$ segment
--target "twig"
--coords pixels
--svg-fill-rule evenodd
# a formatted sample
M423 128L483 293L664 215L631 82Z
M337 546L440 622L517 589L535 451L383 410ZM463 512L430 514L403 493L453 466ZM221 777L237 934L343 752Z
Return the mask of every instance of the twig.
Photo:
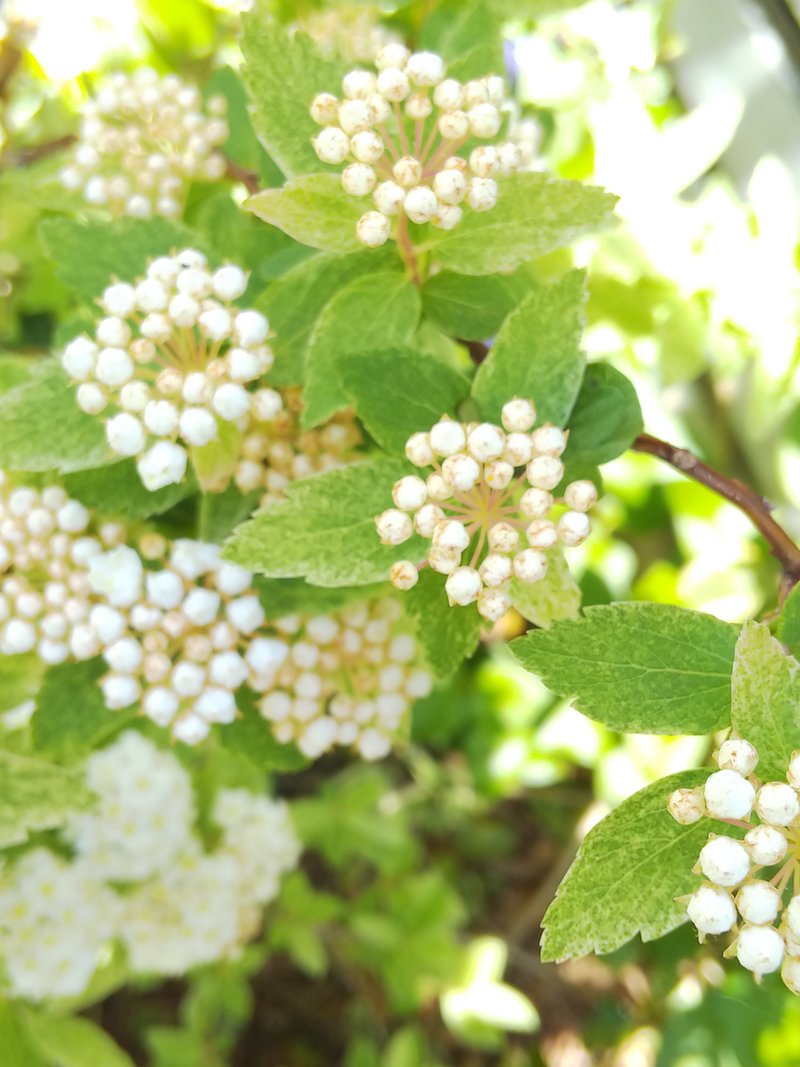
M640 434L632 444L632 450L657 457L688 477L704 485L733 504L746 514L768 543L771 553L782 566L781 601L800 578L800 549L781 526L771 516L772 505L750 487L735 479L726 477L710 467L689 451L670 444L648 434Z
M489 352L489 347L484 343L480 341L470 340L459 338L455 338L456 342L466 348L472 361L479 366L485 359Z
M243 168L229 160L226 160L226 177L232 180L240 182L245 186L248 192L252 195L256 193L260 190L260 182L256 174Z
M20 167L28 166L60 151L72 145L77 139L74 134L68 134L51 141L29 146L21 147L11 154L3 161L5 165Z

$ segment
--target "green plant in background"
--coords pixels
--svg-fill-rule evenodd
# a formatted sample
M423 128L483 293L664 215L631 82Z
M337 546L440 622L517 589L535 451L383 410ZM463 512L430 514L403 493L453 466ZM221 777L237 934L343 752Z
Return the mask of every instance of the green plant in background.
M796 659L800 550L760 494L793 504L795 239L790 195L775 163L761 163L744 205L713 166L735 130L738 108L681 110L660 60L676 46L658 4L470 3L367 5L257 3L242 15L199 0L142 4L126 53L49 80L43 39L9 12L0 53L0 283L5 290L0 359L0 1053L13 1067L344 1063L349 1067L461 1064L795 1064L800 958Z

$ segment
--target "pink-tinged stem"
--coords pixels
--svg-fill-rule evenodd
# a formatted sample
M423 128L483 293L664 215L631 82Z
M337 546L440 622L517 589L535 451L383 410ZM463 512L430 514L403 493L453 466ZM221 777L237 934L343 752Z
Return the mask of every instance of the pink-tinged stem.
M393 106L394 114L398 129L398 134L404 157L410 155L410 150L402 113L399 103L395 101Z

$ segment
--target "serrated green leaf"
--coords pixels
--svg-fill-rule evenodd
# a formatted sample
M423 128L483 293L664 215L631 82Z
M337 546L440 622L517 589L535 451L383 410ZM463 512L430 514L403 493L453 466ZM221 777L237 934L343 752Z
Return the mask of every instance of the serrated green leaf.
M581 592L561 551L550 551L548 555L548 571L543 580L532 584L520 582L516 577L511 580L509 592L513 606L522 616L541 628L548 628L555 622L578 619L581 603Z
M455 370L410 348L391 348L360 353L348 352L337 360L344 390L354 407L357 415L375 441L391 454L403 456L406 442L413 432L427 430L444 414L455 416L457 406L469 393L469 382Z
M337 292L357 277L372 272L384 272L402 266L394 248L385 248L351 255L318 254L294 268L272 284L257 301L257 307L267 315L274 335L270 341L276 362L270 373L270 382L277 387L303 384L308 343L320 314Z
M127 725L135 716L135 710L111 711L105 705L98 681L108 670L101 658L77 663L67 663L51 667L45 673L36 701L36 708L32 721L32 737L35 750L60 758L67 758L82 755Z
M242 494L232 485L221 493L206 493L201 495L199 512L198 533L200 540L211 543L220 544L228 537L239 524L249 518L258 506L261 494L257 492Z
M592 466L609 462L627 449L643 428L641 408L634 387L626 377L609 364L597 363L588 366L577 398L569 420L570 436L564 462L582 466Z
M112 221L85 221L64 217L46 218L41 224L40 233L43 244L56 265L56 276L87 302L98 298L114 277L129 281L142 274L149 259L188 247L198 247L198 236L184 225L162 218L141 219L123 218Z
M255 695L243 689L237 696L237 706L239 713L235 721L220 730L219 735L223 747L229 751L244 756L262 771L296 771L307 765L309 761L299 751L293 743L284 744L276 740L269 724L260 714L255 703Z
M6 391L26 381L38 364L38 359L4 352L0 352L0 389Z
M271 185L283 183L283 176L257 139L248 112L248 97L244 86L235 71L230 67L223 67L215 72L203 88L205 98L218 93L224 95L228 103L226 118L228 137L221 149L227 158L244 169L256 172Z
M0 466L7 470L28 472L57 470L66 473L100 467L115 459L107 444L102 421L81 411L75 399L75 392L57 360L42 360L32 373L29 380L0 395Z
M580 235L599 228L610 218L616 198L602 189L572 181L553 179L539 173L518 173L501 181L498 203L490 212L467 212L459 226L450 231L435 231L425 246L440 265L458 273L474 275L490 274L513 269L525 262L567 245Z
M485 340L493 336L500 328L506 316L516 307L531 284L529 276L521 270L511 275L472 276L442 271L431 276L424 284L421 291L425 315L444 332L452 337L470 340Z
M405 345L414 336L421 314L421 302L418 290L402 273L390 271L358 277L338 292L322 312L309 342L302 422L304 428L312 428L323 422L348 403L348 396L343 386L338 357L354 353Z
M786 653L764 624L749 620L743 626L736 647L733 665L731 704L731 721L735 733L754 744L759 754L758 774L761 779L784 780L791 754L800 747L800 663Z
M10 1067L48 1067L48 1063L39 1053L33 1044L28 1034L27 1028L12 1003L0 999L0 1052L2 1056L2 1062Z
M515 396L533 400L537 410L537 421L565 425L579 393L586 359L579 346L584 323L585 273L573 270L556 283L549 285L535 285L517 309L509 315L475 377L472 393L484 418L499 423L501 408L505 402Z
M50 763L0 750L0 848L24 842L31 833L60 826L71 812L86 806L92 800L85 786L83 771L73 771Z
M404 594L403 601L410 616L414 619L418 640L424 649L427 661L437 675L443 678L448 677L459 667L463 660L471 656L477 647L480 639L480 618L474 605L463 607L450 607L444 586L444 577L426 568L421 571L417 585Z
M628 798L589 832L543 919L542 960L557 961L613 951L639 933L645 942L662 936L686 920L685 907L674 899L692 891L700 881L691 871L714 823L705 818L690 826L679 825L667 811L667 799L674 789L695 787L704 781L709 772L697 770L678 773L660 780Z
M341 90L341 79L347 68L340 61L324 58L314 43L303 33L289 31L259 10L242 15L241 47L246 61L242 74L250 96L253 126L263 145L287 177L323 170L310 141L319 129L308 113L313 97L324 90L338 95Z
M277 619L290 614L318 615L341 610L354 600L364 601L385 594L387 589L386 583L376 583L372 585L351 587L324 587L312 585L302 579L267 579L256 575L254 584L268 619Z
M44 664L35 651L27 654L0 656L0 712L5 712L16 708L36 696L44 670Z
M777 635L796 657L800 654L800 585L795 585L786 598L782 606L780 615L777 621Z
M237 529L224 548L223 556L259 573L276 578L305 577L310 583L322 586L342 586L361 585L386 580L392 563L403 558L418 560L425 555L425 542L416 535L403 545L394 548L380 544L375 527L375 517L391 505L391 489L395 481L412 471L411 465L386 457L325 472L294 483L286 489L286 501L263 510Z
M364 248L356 236L356 224L365 210L363 202L345 193L338 175L315 173L289 180L282 188L263 190L245 201L244 208L300 243L324 251L338 253L358 252Z
M181 501L192 495L197 489L196 483L191 476L181 483L152 492L146 490L142 484L134 461L126 459L98 469L73 473L64 479L64 485L70 495L101 514L121 517L133 522L163 514Z
M524 668L538 675L554 693L572 700L576 709L616 730L660 734L704 734L728 724L731 711L730 685L737 628L712 616L668 605L645 603L623 603L589 607L578 620L554 623L550 629L531 632L511 643L511 651Z
M40 1052L60 1067L135 1067L133 1060L96 1024L83 1017L57 1016L28 1011L26 1017L28 1033Z

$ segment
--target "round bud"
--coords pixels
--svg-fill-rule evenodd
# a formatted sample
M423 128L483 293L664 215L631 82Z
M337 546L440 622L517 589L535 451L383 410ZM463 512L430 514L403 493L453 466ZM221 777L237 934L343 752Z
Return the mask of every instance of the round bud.
M437 107L446 112L453 111L461 108L464 101L464 89L460 82L454 79L445 79L436 86L433 93L433 100Z
M384 181L376 187L373 198L377 208L383 215L393 215L398 214L404 202L405 196L405 189L394 181Z
M487 178L491 176L498 168L498 157L497 150L492 146L480 146L470 153L469 163L470 169L476 177Z
M436 525L444 519L445 515L442 509L433 503L427 503L418 509L413 518L414 530L422 536L429 539L432 538Z
M496 459L487 463L484 468L484 481L491 489L500 490L507 488L514 476L514 468L512 464L500 459Z
M471 108L467 113L471 132L474 136L484 139L496 137L501 127L501 118L499 110L493 104L483 103Z
M354 70L345 75L342 81L342 89L345 96L349 99L366 99L375 89L376 80L375 75L369 72L360 70Z
M431 500L440 501L444 501L450 499L453 494L452 488L439 472L434 472L427 477L426 482L428 495Z
M688 902L687 911L689 919L701 933L713 935L724 933L732 929L736 922L736 909L729 893L717 886L702 885Z
M800 789L800 752L793 752L788 767L787 778L790 785L796 789Z
M495 588L500 586L511 578L512 572L512 562L508 556L491 553L485 557L479 569L482 580L485 586Z
M388 101L397 102L403 101L410 91L410 84L407 75L401 70L395 67L387 67L379 73L376 82L376 91Z
M489 423L483 423L472 429L467 438L467 447L471 455L478 461L482 463L498 458L503 452L505 445L505 436L499 428Z
M745 819L751 812L755 796L755 789L748 780L732 770L724 769L711 774L706 781L704 788L704 797L707 810L712 817L719 819Z
M470 567L462 566L455 569L448 577L445 583L445 589L450 605L465 606L477 600L482 584L478 571Z
M62 357L62 364L67 373L75 380L83 381L89 378L94 370L98 352L97 344L85 337L78 337L67 346Z
M408 60L405 68L409 77L416 85L424 87L432 87L437 85L444 79L445 67L443 59L434 53L428 52L419 52L411 55Z
M739 913L746 922L756 924L772 923L776 919L782 903L780 894L776 888L767 882L761 880L745 883L737 893L736 902Z
M267 339L269 331L269 323L266 317L258 311L252 310L248 310L237 313L234 324L234 332L239 344L246 348L263 344Z
M722 836L711 838L701 850L698 861L703 874L713 883L720 886L731 887L737 885L747 877L750 865L750 859L747 851L741 843L731 838Z
M404 210L409 219L416 224L426 224L435 215L438 208L438 204L434 191L426 186L416 186L408 191L404 200Z
M520 509L525 516L532 517L542 517L546 515L551 511L554 502L552 496L549 492L542 489L534 488L525 491L520 500Z
M412 536L413 530L411 518L403 512L396 509L388 509L376 518L376 528L381 542L388 545L398 545L408 540Z
M533 549L526 549L519 553L513 560L513 567L515 575L523 582L527 584L533 584L543 579L547 572L548 566L547 557L540 551Z
M441 114L438 120L438 130L442 137L446 141L460 141L465 139L469 134L469 120L466 113L461 110L454 110L454 111Z
M416 476L406 476L395 483L392 492L393 500L396 507L404 511L414 511L423 506L427 498L427 486L424 480Z
M501 422L506 431L513 432L526 432L530 430L536 419L535 407L531 401L518 398L514 398L504 404L501 413Z
M318 157L322 162L334 165L340 164L346 159L350 149L350 142L346 133L337 126L328 126L321 131L317 137L312 140L312 144Z
M587 512L597 502L598 496L597 489L591 481L583 480L569 483L565 489L564 498L568 507L577 512Z
M376 186L377 178L374 169L368 164L360 162L355 162L346 167L342 174L342 186L345 192L353 196L360 197L368 195Z
M439 204L436 212L430 220L432 225L443 230L448 231L456 227L464 216L460 207L447 205L443 204Z
M432 569L438 573L449 575L460 565L460 552L452 549L432 548L428 556L428 562Z
M423 121L429 117L433 110L432 102L426 93L421 92L411 95L407 100L405 106L405 110L408 117L415 121Z
M317 125L324 126L333 126L337 123L339 103L336 97L328 93L320 93L314 99L309 110L312 118Z
M781 970L781 977L784 983L790 991L796 994L800 994L800 959L787 956L784 960Z
M460 204L466 195L467 187L467 180L462 173L454 169L439 171L433 178L433 190L438 200L447 205L455 205Z
M467 196L467 202L472 209L477 212L484 212L490 210L495 206L498 196L498 189L497 184L492 178L485 178L473 177L469 182Z
M444 418L431 428L429 435L430 444L435 455L447 457L463 450L466 440L465 430L461 424L450 419Z
M338 120L341 128L348 137L368 129L373 124L373 116L367 101L360 99L350 99L341 104L339 108Z
M507 522L499 522L494 524L489 528L488 535L488 544L491 552L508 553L514 551L519 542L519 534L517 530Z
M145 447L146 437L144 428L139 419L127 412L123 412L108 420L106 424L106 435L110 448L119 455L128 456L138 455Z
M785 856L788 846L787 840L783 832L774 827L764 824L754 827L746 833L744 840L750 849L751 860L755 864L761 866L771 866L781 861Z
M668 799L668 808L673 818L681 825L690 825L700 820L706 813L701 790L697 789L682 788L673 792Z
M422 467L432 464L434 457L428 434L419 432L412 435L408 440L405 447L405 455L414 465Z
M398 589L404 591L413 588L417 583L419 576L416 566L409 561L397 561L391 568L390 573L390 580L393 586Z
M563 513L558 523L558 536L560 541L568 547L574 547L581 544L589 535L591 527L588 517L582 512L570 512Z
M550 521L546 519L535 519L529 525L526 530L526 537L530 546L539 549L547 549L553 547L559 538L554 524Z
M736 943L737 959L742 966L758 975L771 973L779 969L784 958L785 948L783 940L777 930L770 926L756 926L746 925L741 931Z
M759 789L756 798L756 811L762 822L778 826L787 826L795 820L800 812L800 801L795 790L788 783L772 782L764 785Z
M95 375L100 383L111 387L120 387L133 377L135 370L134 365L128 354L123 348L103 348L98 355L95 371Z
M381 136L373 130L362 130L352 137L350 146L352 154L359 163L374 164L383 156L385 147Z
M562 463L558 458L547 455L537 455L531 460L526 469L526 475L529 482L533 487L550 491L555 488L563 478L564 469Z
M137 469L143 485L150 491L154 492L171 484L179 484L185 475L187 463L187 453L181 446L169 441L159 441L137 460Z
M242 385L227 381L217 388L212 399L212 409L223 419L230 422L235 421L245 415L250 411L252 399L251 395Z
M382 246L388 240L391 229L391 224L388 218L379 212L370 211L361 216L356 226L356 232L359 241L368 248L374 248Z
M510 598L502 589L494 589L483 589L478 597L477 610L481 616L492 622L498 622L512 606Z
M558 457L564 452L567 442L567 434L556 426L550 425L543 425L532 432L532 443L535 451L542 455Z
M465 551L470 542L470 536L463 523L455 519L446 519L436 524L433 533L432 541L435 548L460 552Z
M405 67L411 54L409 50L403 45L399 43L392 42L380 49L375 58L375 65L378 70L394 67L401 69Z
M460 452L446 458L442 465L442 475L448 484L460 492L466 492L474 486L480 477L480 465L471 457Z

